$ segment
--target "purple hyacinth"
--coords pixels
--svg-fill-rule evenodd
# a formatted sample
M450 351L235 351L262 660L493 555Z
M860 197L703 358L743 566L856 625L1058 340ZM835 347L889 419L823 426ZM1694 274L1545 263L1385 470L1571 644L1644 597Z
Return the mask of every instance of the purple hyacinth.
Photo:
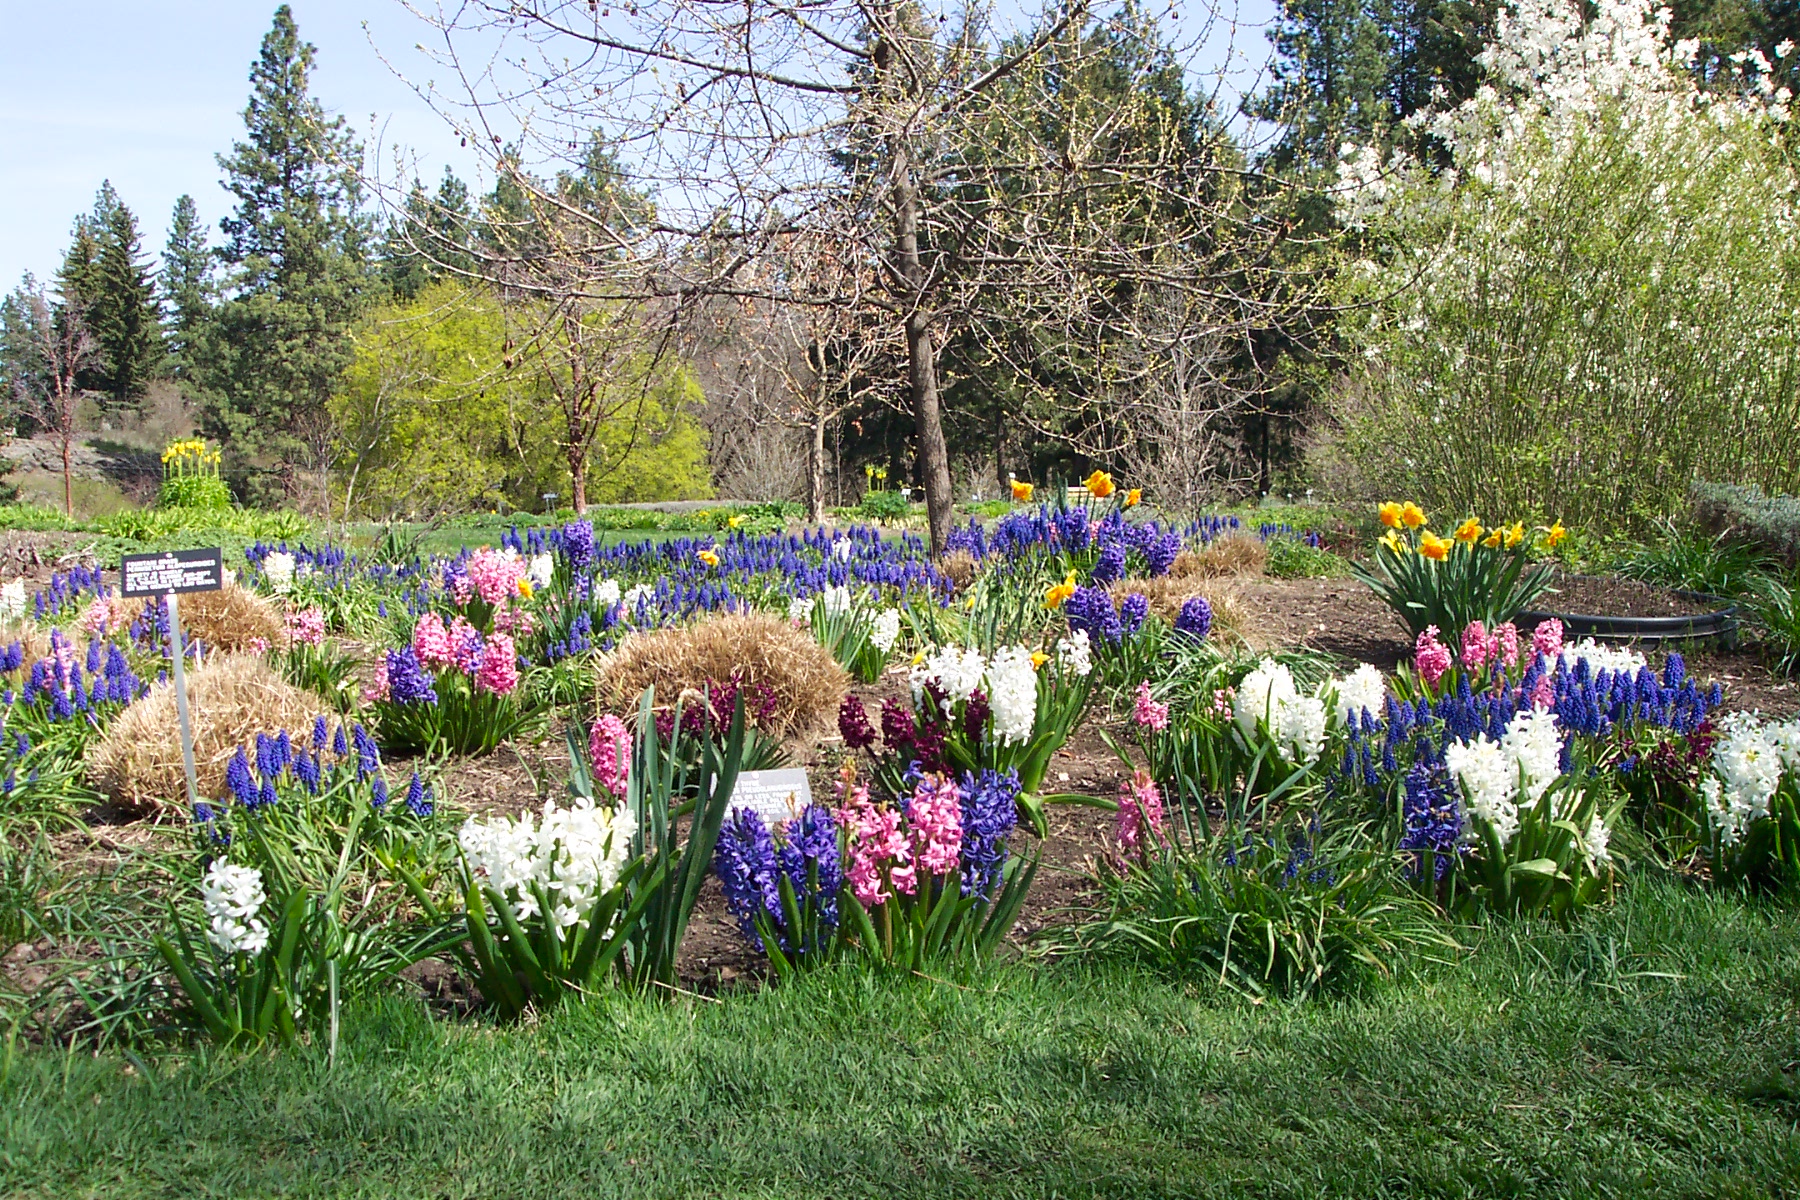
M1130 593L1120 602L1119 613L1125 635L1133 636L1142 628L1149 614L1149 603L1147 597L1139 593Z
M399 649L386 651L387 675L391 699L395 704L437 703L438 699L431 676L425 670L411 646L406 646Z
M1103 547L1090 576L1092 584L1103 586L1114 583L1125 577L1127 565L1127 547L1120 541L1112 541Z
M1175 624L1177 630L1197 640L1203 640L1209 635L1213 620L1213 612L1207 600L1201 596L1193 596L1183 603Z
M1010 769L1003 773L988 770L963 774L961 781L963 838L961 852L961 891L964 896L977 895L991 900L1001 879L1007 854L1006 840L1015 827L1017 818L1017 798L1021 789L1017 771Z
M1441 879L1447 872L1462 831L1463 818L1455 786L1441 767L1419 761L1408 771L1405 781L1405 798L1403 810L1405 828L1399 845L1399 849L1417 852L1431 851L1436 854L1435 878ZM1419 869L1415 859L1414 872Z
M583 519L567 523L562 530L562 546L564 554L575 572L580 573L593 563L595 543L592 521Z
M430 816L433 811L433 800L431 786L425 784L417 771L413 771L405 800L408 809L416 816L423 817Z
M1119 616L1107 592L1103 588L1077 587L1072 595L1065 601L1064 610L1070 629L1086 631L1093 642L1116 645L1122 640L1123 630Z

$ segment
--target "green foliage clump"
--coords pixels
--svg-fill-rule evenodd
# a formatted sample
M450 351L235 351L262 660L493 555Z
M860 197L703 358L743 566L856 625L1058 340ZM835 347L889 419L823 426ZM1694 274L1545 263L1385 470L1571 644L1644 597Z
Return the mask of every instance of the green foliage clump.
M885 524L903 520L912 512L912 506L908 499L908 494L903 492L872 489L865 493L860 504L854 511L859 517Z
M1268 555L1264 569L1266 574L1275 578L1334 578L1350 574L1349 562L1328 550L1312 546L1301 538L1289 536L1276 536L1267 542Z
M1704 527L1745 542L1769 554L1779 556L1791 564L1800 564L1800 498L1788 495L1765 495L1758 486L1715 483L1696 480L1689 486L1696 516Z

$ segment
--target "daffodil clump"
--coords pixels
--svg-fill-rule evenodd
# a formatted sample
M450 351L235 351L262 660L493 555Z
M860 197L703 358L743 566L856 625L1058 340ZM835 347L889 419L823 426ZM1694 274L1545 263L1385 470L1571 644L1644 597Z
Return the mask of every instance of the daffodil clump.
M1477 621L1489 629L1510 621L1550 586L1551 566L1533 560L1533 553L1553 551L1568 535L1560 521L1528 533L1523 521L1487 526L1475 515L1462 520L1448 538L1432 531L1427 513L1413 501L1381 503L1377 512L1386 531L1376 544L1374 569L1354 564L1353 571L1404 620L1416 638L1430 628L1460 630Z
M232 507L232 497L228 486L220 476L221 451L209 449L205 439L188 439L169 443L161 454L164 476L159 498L159 508L226 509Z

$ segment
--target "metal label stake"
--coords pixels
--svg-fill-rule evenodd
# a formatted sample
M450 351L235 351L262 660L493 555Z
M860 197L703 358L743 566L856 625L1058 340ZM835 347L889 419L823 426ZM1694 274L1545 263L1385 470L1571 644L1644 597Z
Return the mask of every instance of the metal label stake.
M184 670L185 645L180 623L178 594L171 592L167 597L172 653L172 673L190 813L196 810L199 802L193 740Z
M172 671L190 814L199 802L192 730L185 676L185 642L180 623L178 594L221 590L224 583L222 548L214 548L125 556L121 560L121 597L163 597L166 601L170 625Z

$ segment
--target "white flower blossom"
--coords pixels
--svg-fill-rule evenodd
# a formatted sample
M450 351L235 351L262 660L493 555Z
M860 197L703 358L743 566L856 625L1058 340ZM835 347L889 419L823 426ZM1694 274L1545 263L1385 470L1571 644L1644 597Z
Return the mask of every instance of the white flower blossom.
M854 552L854 545L849 539L835 539L831 544L831 554L834 559L840 562L849 562Z
M596 602L603 606L609 607L621 601L621 591L620 584L614 579L608 578L600 581L595 585L593 594Z
M284 594L290 590L295 575L296 559L294 555L281 551L275 551L266 555L263 562L263 571L273 590L279 594Z
M1239 683L1234 703L1234 716L1247 741L1255 741L1260 723L1265 725L1278 750L1289 762L1307 766L1316 760L1322 748L1326 730L1325 702L1319 696L1300 695L1288 667L1265 658Z
M1597 812L1591 819L1583 839L1583 849L1589 859L1597 864L1610 862L1609 850L1610 830Z
M1456 741L1445 749L1445 766L1451 776L1463 785L1470 814L1491 825L1502 844L1509 842L1519 827L1516 794L1518 778L1516 767L1509 762L1499 744L1479 733L1472 741Z
M1589 637L1564 648L1561 657L1565 671L1572 671L1578 661L1586 659L1591 674L1597 676L1602 670L1615 674L1634 674L1648 663L1645 656L1640 653L1621 647L1609 647Z
M1702 782L1702 793L1723 842L1727 845L1736 844L1749 824L1768 815L1771 800L1780 785L1784 768L1784 742L1796 735L1766 724L1752 714L1732 713L1720 720L1721 735L1714 747L1712 761L1713 772Z
M947 716L955 703L966 700L982 685L987 666L984 656L977 649L946 646L935 650L911 672L912 693L915 707L922 702L926 683L933 683L942 697L942 705Z
M545 802L541 822L528 813L516 818L468 819L457 837L472 875L505 900L520 923L543 915L564 929L584 925L596 900L615 886L629 859L636 821L628 808L597 807L589 798L564 809L553 801ZM549 913L542 912L535 892L540 886L552 904Z
M267 944L268 930L257 914L267 899L260 871L254 868L235 866L220 859L211 866L201 883L202 901L208 924L208 938L220 949L228 953L242 952L252 954L260 952Z
M1037 677L1030 651L1019 645L998 650L987 667L986 678L995 740L1001 744L1016 744L1030 740L1035 726L1037 691Z
M1560 761L1562 744L1555 714L1544 710L1533 709L1517 713L1509 723L1501 739L1501 748L1514 768L1527 802L1534 805L1562 773Z
M1338 724L1347 726L1351 720L1365 711L1378 718L1383 714L1386 695L1386 684L1384 674L1372 664L1364 663L1349 675L1333 680L1331 690L1335 698L1334 715Z
M899 637L901 626L901 615L898 609L890 607L882 610L874 619L870 634L870 643L884 655L890 654Z
M650 584L639 583L626 590L620 598L620 602L624 614L628 617L634 615L641 602L654 597L655 589Z
M827 589L817 597L818 602L822 605L826 616L830 618L840 617L851 611L855 598L848 588L838 585Z
M554 562L552 556L546 552L532 557L528 562L526 575L534 589L543 589L549 587L553 579L554 571Z
M1086 630L1075 630L1066 638L1058 640L1056 654L1059 665L1080 677L1088 676L1093 668L1091 640Z
M26 586L23 578L14 580L0 587L0 619L7 620L15 619L23 615L26 607Z
M814 597L795 597L789 601L787 609L787 616L790 622L798 624L809 623L816 601Z

